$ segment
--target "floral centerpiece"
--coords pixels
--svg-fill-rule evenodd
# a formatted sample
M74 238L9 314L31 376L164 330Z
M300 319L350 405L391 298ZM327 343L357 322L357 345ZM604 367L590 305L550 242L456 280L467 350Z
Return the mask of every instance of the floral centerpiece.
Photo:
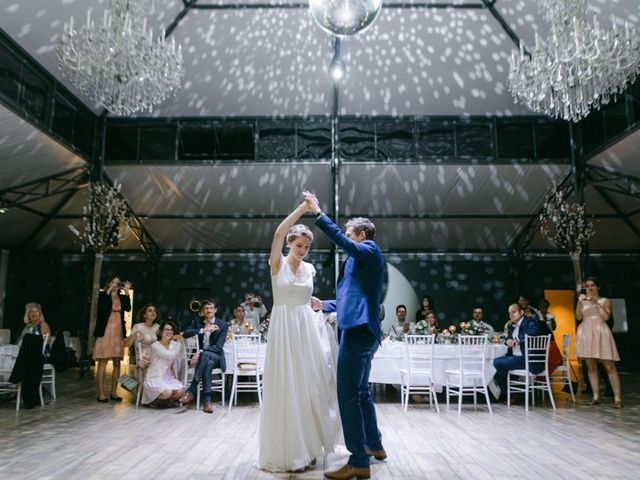
M444 328L439 336L439 342L447 344L458 343L458 340L456 332L457 329L455 325L451 325L447 328Z
M428 335L433 333L433 328L430 323L425 320L420 320L414 324L411 330L411 333L417 335Z
M473 319L468 322L461 322L460 324L461 334L468 335L484 335L488 331L487 327L483 323Z
M267 340L270 321L269 319L264 319L258 326L258 332L260 333L261 337L261 341L266 342Z

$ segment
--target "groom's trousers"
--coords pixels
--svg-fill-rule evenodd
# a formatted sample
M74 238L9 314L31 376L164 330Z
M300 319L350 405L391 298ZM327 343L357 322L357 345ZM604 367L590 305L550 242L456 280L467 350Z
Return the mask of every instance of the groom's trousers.
M372 359L379 345L379 340L368 329L366 324L342 331L338 358L337 379L337 392L346 447L351 453L348 463L356 467L369 467L370 459L365 449L378 450L382 449L381 434L378 428L375 407L371 394L368 383Z

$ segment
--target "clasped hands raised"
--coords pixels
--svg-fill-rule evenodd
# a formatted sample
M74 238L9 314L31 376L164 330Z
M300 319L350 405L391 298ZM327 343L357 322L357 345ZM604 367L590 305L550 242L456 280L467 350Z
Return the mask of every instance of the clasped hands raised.
M300 203L300 207L304 208L304 210L315 214L321 212L318 200L316 195L308 191L304 191L303 194L304 198L304 202Z

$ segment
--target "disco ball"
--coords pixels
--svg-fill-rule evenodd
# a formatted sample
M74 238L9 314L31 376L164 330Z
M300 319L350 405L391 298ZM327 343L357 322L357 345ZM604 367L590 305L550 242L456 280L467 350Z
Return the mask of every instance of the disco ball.
M309 0L309 4L311 15L319 26L328 33L337 36L345 36L354 35L361 32L371 25L377 17L382 7L382 0Z

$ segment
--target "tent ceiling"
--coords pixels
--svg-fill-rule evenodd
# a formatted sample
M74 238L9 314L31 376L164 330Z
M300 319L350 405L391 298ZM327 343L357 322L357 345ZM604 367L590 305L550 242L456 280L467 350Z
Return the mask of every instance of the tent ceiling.
M343 43L342 50L350 75L340 89L339 113L350 115L504 115L529 113L514 104L506 88L507 58L514 44L487 9L419 9L385 9L372 29ZM540 208L549 186L569 173L569 165L544 164L471 165L465 159L440 164L351 162L338 164L339 218L357 215L372 216L378 228L380 245L389 250L503 250L519 237ZM187 73L184 88L153 113L160 116L239 116L328 114L332 113L332 87L325 72L332 55L331 38L314 26L305 9L248 9L189 12L173 34L184 46ZM168 165L113 164L104 168L108 176L121 182L123 194L152 238L166 251L209 251L268 250L272 233L280 219L295 206L304 188L317 192L326 210L331 211L333 192L332 164L328 161L311 162L235 163ZM0 105L0 191L87 165L86 161ZM80 249L72 227L80 231L87 190L78 190L61 208L65 193L30 202L27 209L14 208L0 216L0 248ZM10 0L0 5L0 27L75 93L58 71L54 48L63 24L73 14L78 22L91 5L98 15L108 0ZM598 218L591 248L595 250L637 251L640 218L637 214L626 219ZM590 160L588 165L640 178L640 135L637 131ZM546 28L534 2L499 0L494 5L518 35L531 44L534 31ZM640 3L633 0L590 0L590 8L605 17L612 15L640 24ZM152 16L153 25L169 24L184 5L178 0L156 0L156 11ZM611 216L617 212L591 185L585 191L588 214ZM623 213L636 212L640 204L639 197L606 191ZM123 230L120 250L140 249L131 229ZM528 248L554 250L537 233ZM327 240L320 234L313 248L329 248Z
M343 53L349 76L340 88L340 114L387 115L490 115L529 114L523 107L514 104L506 86L509 56L514 44L488 9L384 8L373 27L361 35L343 40ZM154 116L241 116L330 114L332 110L332 88L326 71L332 56L332 39L313 23L306 9L264 9L198 10L190 9L172 34L183 47L186 72L184 86L177 95L157 108ZM92 6L97 19L109 0L8 0L1 5L0 26L50 72L77 94L73 86L63 78L57 65L55 48L65 22L74 14L76 22L83 22L86 10ZM519 0L497 0L494 6L519 37L532 45L534 30L544 31L546 25L538 9L538 3ZM626 19L637 25L640 20L640 4L635 0L592 0L589 7L604 19L613 14L620 22ZM156 10L150 16L150 23L155 28L170 24L184 6L179 0L155 0ZM262 3L257 0L199 0L199 4L213 3L223 5ZM479 0L454 1L457 5L480 4ZM83 97L88 107L93 104ZM279 0L266 1L277 4Z
M218 215L285 215L293 208L305 189L316 192L322 198L329 199L331 188L331 169L325 164L228 164L204 166L108 166L104 168L110 176L121 183L124 195L130 200L132 208L141 216L165 215L178 216Z
M537 211L550 183L564 176L570 166L564 165L463 165L365 164L345 164L341 171L340 186L345 207L343 211L346 216L361 214L374 216L387 215L476 215L480 216L507 215L529 215Z
M21 185L40 178L53 175L77 167L87 164L85 160L70 151L30 124L0 104L0 190Z
M598 166L610 171L622 173L640 178L640 140L640 129L627 136L617 143L589 160L588 164L594 166Z

